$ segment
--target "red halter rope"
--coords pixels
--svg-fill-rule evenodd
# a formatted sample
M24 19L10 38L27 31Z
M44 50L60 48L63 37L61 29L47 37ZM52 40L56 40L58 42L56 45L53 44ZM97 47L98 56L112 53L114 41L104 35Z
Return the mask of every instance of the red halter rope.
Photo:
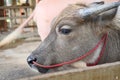
M93 53L99 46L103 41L103 46L99 56L97 60L93 63L87 63L87 66L92 66L97 65L97 64L102 56L106 45L107 34L104 34L100 41L98 42L96 46L85 54L75 59L68 61L56 64L47 66L45 65L40 64L34 61L33 60L33 64L35 64L37 66L48 69L53 68L59 67L65 65L73 63L81 60Z

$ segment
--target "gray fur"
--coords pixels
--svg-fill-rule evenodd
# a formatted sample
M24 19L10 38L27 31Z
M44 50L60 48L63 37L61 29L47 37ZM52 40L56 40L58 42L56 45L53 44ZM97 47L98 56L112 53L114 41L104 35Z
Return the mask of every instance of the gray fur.
M84 8L88 8L92 6L81 5L75 4L76 5L71 5L69 6L61 12L52 24L52 28L51 31L48 36L40 45L31 55L37 58L37 62L44 65L48 65L55 64L71 60L76 58L84 54L90 50L98 43L102 36L106 33L108 33L107 45L106 46L104 54L99 62L99 64L108 63L118 61L120 61L120 28L119 30L120 25L116 25L116 22L120 22L115 20L117 20L115 15L116 15L117 8L112 9L104 12L97 15L98 16L93 16L89 17L86 19L82 19L79 17L78 10ZM69 25L71 27L72 31L68 34L66 35L59 32L59 29L65 25ZM72 68L71 65L66 65L58 68L52 69L50 70L59 70L70 69ZM83 61L87 63L92 57L92 55L82 60ZM111 17L108 20L108 15ZM92 7L97 7L93 5ZM111 11L112 10L112 14L110 13ZM40 68L38 67L37 67L38 69ZM101 5L103 5L102 3Z

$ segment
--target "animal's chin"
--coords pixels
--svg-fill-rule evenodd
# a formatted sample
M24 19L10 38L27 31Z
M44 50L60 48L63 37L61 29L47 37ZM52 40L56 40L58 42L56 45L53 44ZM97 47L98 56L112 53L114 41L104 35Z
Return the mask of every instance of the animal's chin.
M49 69L38 67L33 64L30 66L30 67L36 70L41 73L46 73L50 70Z
M42 68L37 68L37 70L41 73L47 73L49 70L50 69Z

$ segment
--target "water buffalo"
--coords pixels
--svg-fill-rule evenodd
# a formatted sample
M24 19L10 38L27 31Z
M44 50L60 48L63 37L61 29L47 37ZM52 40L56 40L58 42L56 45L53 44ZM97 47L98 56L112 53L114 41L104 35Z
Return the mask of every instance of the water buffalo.
M51 25L51 29L52 28L49 34L46 39L42 42L38 48L34 51L32 53L27 59L29 65L32 67L36 68L39 72L44 73L51 71L67 70L68 69L77 68L72 64L78 63L82 61L83 62L88 66L100 64L113 62L118 61L120 61L120 32L119 25L116 25L114 19L115 18L118 7L120 4L120 2L115 2L107 4L104 4L104 2L96 2L88 5L80 4L74 4L70 5L63 10L53 21Z

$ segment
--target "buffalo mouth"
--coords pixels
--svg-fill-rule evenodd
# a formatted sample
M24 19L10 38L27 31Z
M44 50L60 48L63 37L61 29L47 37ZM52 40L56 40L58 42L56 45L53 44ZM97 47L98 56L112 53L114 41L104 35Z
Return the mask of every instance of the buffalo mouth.
M27 59L27 62L30 67L35 69L39 71L41 73L47 73L49 69L45 68L39 67L33 63L33 61L36 62L37 60L37 59L31 56L30 55Z

